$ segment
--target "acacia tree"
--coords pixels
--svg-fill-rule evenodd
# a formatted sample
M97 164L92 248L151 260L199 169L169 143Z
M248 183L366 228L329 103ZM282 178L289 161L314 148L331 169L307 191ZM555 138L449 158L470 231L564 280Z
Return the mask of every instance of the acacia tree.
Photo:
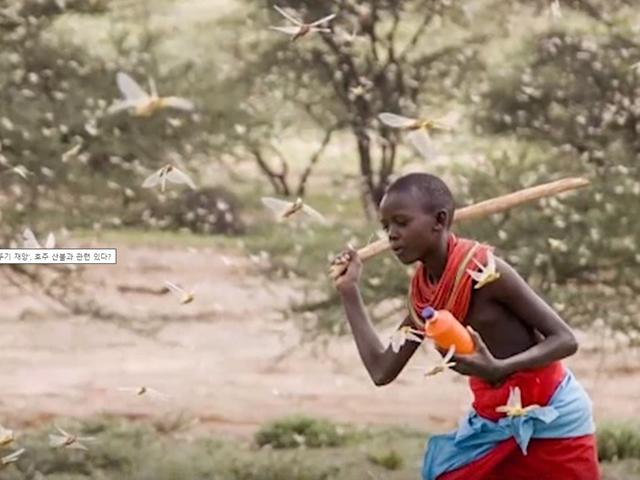
M398 163L398 133L382 125L376 118L379 113L385 111L402 113L408 116L432 115L430 94L445 87L450 98L459 95L462 82L478 63L474 46L485 39L479 35L465 35L455 43L434 44L429 38L430 29L447 22L463 24L468 21L464 10L447 0L377 0L366 2L339 0L320 2L308 0L288 0L278 3L309 22L335 12L339 15L329 24L332 32L309 36L292 43L286 36L265 29L270 25L279 25L286 21L266 1L250 18L251 26L262 31L253 47L256 54L247 59L239 76L253 78L254 121L258 110L264 112L262 125L269 125L269 114L281 115L286 104L299 115L301 111L307 120L323 134L319 149L313 155L296 191L302 194L311 169L335 132L346 131L352 137L367 204L377 206ZM267 166L264 151L271 148L263 140L274 133L268 127L250 141L249 149L276 189L286 194L290 190L283 181L287 174L286 167L278 169ZM275 109L267 103L274 101L274 91L280 99ZM436 89L430 84L436 78L439 85Z

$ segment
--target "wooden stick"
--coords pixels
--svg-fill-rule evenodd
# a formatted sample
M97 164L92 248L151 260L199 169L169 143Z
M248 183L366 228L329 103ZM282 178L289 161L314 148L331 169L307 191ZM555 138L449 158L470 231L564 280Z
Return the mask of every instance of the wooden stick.
M475 219L502 212L528 202L584 187L591 183L587 179L579 177L571 177L521 190L474 204L455 211L453 222ZM358 250L358 256L364 261L388 250L390 246L387 239L381 239ZM330 268L330 276L334 279L341 275L347 268L347 264L332 264Z

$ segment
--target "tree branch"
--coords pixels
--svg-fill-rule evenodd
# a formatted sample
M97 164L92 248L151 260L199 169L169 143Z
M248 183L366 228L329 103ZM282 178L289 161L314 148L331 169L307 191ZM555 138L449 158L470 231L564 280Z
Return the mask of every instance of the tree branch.
M250 151L253 155L261 171L266 174L276 193L288 196L290 195L290 191L286 179L287 170L285 161L281 158L283 165L282 171L280 173L276 173L267 163L258 147L251 146Z
M426 30L426 27L430 21L432 17L432 12L428 11L428 13L423 17L422 21L413 35L409 42L402 51L398 57L398 62L402 62L406 57L409 52L414 48L421 37Z
M393 23L391 28L386 38L387 44L387 56L388 54L387 64L395 62L395 37L400 22L400 18L399 9L392 9Z
M341 127L341 123L336 123L326 131L320 146L312 155L307 166L301 175L298 187L295 195L302 197L305 194L306 184L313 168L329 143L334 133Z

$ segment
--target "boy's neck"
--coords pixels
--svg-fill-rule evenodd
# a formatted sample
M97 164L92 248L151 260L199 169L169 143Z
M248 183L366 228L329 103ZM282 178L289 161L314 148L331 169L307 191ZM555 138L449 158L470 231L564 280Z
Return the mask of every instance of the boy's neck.
M440 238L438 244L428 257L421 260L425 268L425 272L428 277L427 280L433 283L437 283L442 275L446 266L448 254L448 239L449 235L446 231Z

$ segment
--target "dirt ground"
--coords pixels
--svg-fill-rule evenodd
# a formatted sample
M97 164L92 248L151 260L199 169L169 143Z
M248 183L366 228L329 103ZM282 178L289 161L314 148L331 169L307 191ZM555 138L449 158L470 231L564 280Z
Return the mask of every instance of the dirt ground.
M470 400L465 379L450 372L425 380L418 369L437 358L420 352L395 383L378 389L369 380L350 336L332 343L326 350L300 345L296 322L279 313L298 294L294 284L269 282L260 276L250 260L207 249L153 249L145 247L118 246L118 264L87 267L87 283L96 301L112 310L136 319L130 324L71 315L45 300L3 284L0 337L0 419L7 424L37 424L58 416L83 417L101 413L123 414L132 418L159 417L180 412L199 418L202 427L227 434L249 435L266 420L297 412L361 424L409 425L436 432L454 427L459 416L467 409ZM567 362L592 396L597 420L640 418L640 359L637 351L598 351L599 337L580 333L582 350ZM165 279L195 289L196 301L182 306L175 296L134 291L146 288L161 289ZM169 395L168 399L132 395L117 388L146 385ZM141 335L129 326L140 327L159 325L154 335ZM389 335L389 328L379 333Z

